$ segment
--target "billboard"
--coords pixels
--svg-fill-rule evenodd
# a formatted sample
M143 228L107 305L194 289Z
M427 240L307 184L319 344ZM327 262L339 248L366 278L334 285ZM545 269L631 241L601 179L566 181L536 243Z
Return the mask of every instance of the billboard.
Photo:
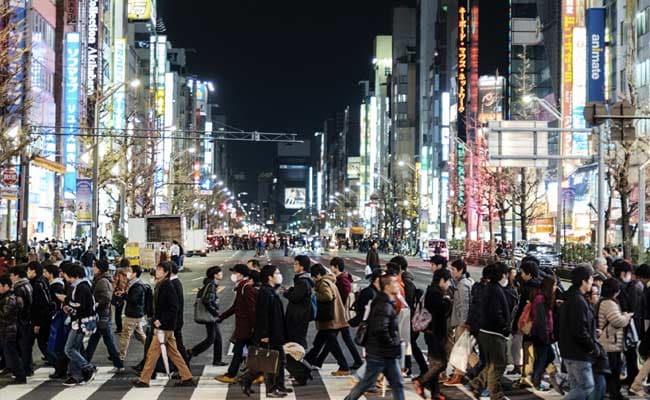
M64 163L66 168L66 172L64 178L64 199L69 200L74 200L77 188L76 176L77 158L77 139L76 135L79 124L79 110L80 70L80 34L77 32L70 32L66 34L65 47L64 90L63 89L64 117Z
M115 38L114 59L114 78L115 82L120 83L126 82L126 53L127 47L125 38ZM126 90L123 85L115 92L113 99L113 106L114 128L120 130L126 128Z
M585 66L587 62L586 55L586 29L583 27L575 27L573 33L573 68L572 119L572 127L575 129L585 129L586 123L583 114L587 95L586 90L587 72ZM576 155L588 155L589 149L588 134L585 132L577 132L573 134L571 149L571 154Z
M588 71L587 76L588 80L587 93L587 102L605 102L604 80L605 70L604 44L605 30L605 8L590 8L586 10L587 34L587 41L586 56L588 61L587 66Z
M305 208L306 202L306 188L285 188L284 203L284 209L301 209Z
M466 136L465 127L465 109L467 93L467 28L468 22L466 18L467 12L466 8L462 6L458 6L458 34L457 85L457 124L458 122L457 137L462 140L465 140Z
M548 149L548 132L544 131L536 131L536 128L547 129L547 121L507 121L490 121L488 135L489 167L540 168L546 168L548 165L548 160L540 159L535 159L536 156L545 156L549 154ZM529 131L521 131L518 129L529 129ZM508 130L508 128L513 128L518 130Z
M484 123L490 120L503 120L504 104L505 77L500 76L480 76L478 84L478 90L479 106L477 120Z
M86 27L87 31L87 36L86 40L87 46L86 77L86 86L88 96L93 96L98 84L98 76L101 72L98 68L98 53L99 45L98 41L99 21L99 0L88 0L87 13L87 23Z
M128 0L128 10L127 12L129 21L147 21L152 20L154 8L151 0Z
M562 65L561 88L561 104L562 128L571 128L572 124L573 64L574 63L573 56L574 47L573 35L576 24L576 0L562 0ZM563 155L572 153L572 135L568 132L562 133L563 151Z
M78 224L90 224L92 220L92 214L91 210L92 204L92 179L81 178L77 180L76 197L76 218Z

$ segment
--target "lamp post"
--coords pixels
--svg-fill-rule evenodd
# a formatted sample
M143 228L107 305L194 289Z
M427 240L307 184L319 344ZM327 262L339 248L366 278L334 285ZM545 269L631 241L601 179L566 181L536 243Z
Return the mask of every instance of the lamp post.
M91 237L91 242L94 250L98 252L98 236L99 214L99 155L98 151L99 147L100 123L100 112L102 104L112 97L120 89L128 85L132 88L136 88L140 86L140 81L136 79L127 84L124 82L116 84L107 90L106 93L100 95L98 94L95 100L93 119L93 155L92 176L93 180L92 187L92 205L91 210L92 214Z

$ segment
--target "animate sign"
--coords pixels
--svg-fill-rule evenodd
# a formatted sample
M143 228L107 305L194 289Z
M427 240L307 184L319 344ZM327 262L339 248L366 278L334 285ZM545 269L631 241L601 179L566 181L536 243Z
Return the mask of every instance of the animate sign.
M7 186L11 186L15 185L18 181L18 175L15 169L11 168L7 168L2 171L2 182Z

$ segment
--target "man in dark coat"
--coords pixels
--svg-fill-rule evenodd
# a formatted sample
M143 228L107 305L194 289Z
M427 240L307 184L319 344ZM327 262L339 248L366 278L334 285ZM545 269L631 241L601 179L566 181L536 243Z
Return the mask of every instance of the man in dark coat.
M25 367L18 348L17 341L19 312L21 305L20 301L15 295L12 290L12 282L8 276L0 276L0 350L7 367L13 374L16 378L9 384L22 384L26 383Z
M14 266L9 269L9 276L13 284L12 288L15 295L19 298L22 303L18 323L18 331L17 342L27 377L33 375L32 364L33 364L32 351L34 341L34 337L32 325L32 317L31 313L33 300L33 289L27 277L25 266Z
M370 267L372 269L376 268L380 266L380 261L378 251L377 252L378 246L378 242L374 240L371 244L370 248L368 251L366 258L366 265Z
M50 331L50 327L54 309L54 303L51 297L48 283L43 276L43 266L35 260L27 265L27 275L33 290L33 299L31 312L33 325L33 332L36 337L38 346L41 352L46 359L51 362L48 349L48 342Z
M645 324L644 317L644 296L642 284L638 281L631 278L634 271L633 265L623 260L617 260L614 264L614 278L618 280L620 285L621 290L617 299L619 303L622 312L627 312L634 313L633 319L637 333L642 332ZM636 346L631 346L625 349L625 357L627 369L627 376L625 383L631 385L638 373L638 359ZM627 325L626 332L631 328Z
M312 319L312 306L311 299L314 282L311 277L310 272L311 261L306 255L300 255L295 257L293 266L295 274L294 279L294 286L285 291L284 295L289 301L286 309L287 339L288 342L295 342L307 348L307 334L309 323Z
M174 331L174 335L176 340L178 350L187 364L189 364L189 358L186 349L184 345L182 329L184 324L184 303L183 286L181 281L178 276L180 266L172 262L170 278L169 278L175 289L177 294L179 307L177 313L176 327Z
M243 360L243 351L245 347L250 345L253 334L254 323L256 316L256 302L258 289L255 286L255 282L248 276L250 272L249 268L242 264L237 264L230 269L231 273L231 279L235 284L235 300L232 306L218 317L220 322L235 314L235 331L233 337L235 341L231 363L226 374L214 378L221 382L230 384L235 382L237 374Z

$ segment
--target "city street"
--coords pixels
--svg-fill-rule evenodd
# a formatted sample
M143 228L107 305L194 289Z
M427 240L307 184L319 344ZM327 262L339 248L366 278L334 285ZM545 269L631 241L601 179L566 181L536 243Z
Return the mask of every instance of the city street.
M133 388L131 382L137 376L128 369L139 361L142 355L142 346L132 339L126 363L127 371L119 374L109 374L111 367L104 346L101 342L93 361L99 366L99 372L93 383L73 388L67 388L58 381L49 380L48 375L52 372L51 368L37 367L34 377L30 378L27 385L8 387L9 377L0 377L0 400L44 400L48 399L63 400L105 400L202 399L246 399L237 385L229 386L215 381L214 377L225 372L228 367L215 367L211 365L212 359L211 349L192 360L191 368L195 377L199 378L197 388L174 388L166 378L153 379L150 389ZM185 271L180 274L185 289L185 325L183 329L185 346L189 347L203 339L204 329L193 322L193 301L206 269L213 265L222 265L227 268L239 262L244 263L255 255L252 251L221 251L204 258L193 257L187 259ZM314 374L314 380L304 387L296 387L294 392L286 399L343 399L351 387L349 377L332 377L330 373L338 368L331 355L323 368ZM363 281L364 254L343 252L339 255L344 257L348 269L361 289L367 284ZM292 257L284 257L279 251L273 251L266 257L259 258L261 263L270 262L280 267L287 283L292 283ZM233 300L232 284L227 269L220 290L221 309L227 309ZM410 259L417 266L410 268L416 277L418 287L425 288L430 278L427 265L420 260ZM544 393L520 391L515 393L508 393L508 399L557 399L561 397L548 392ZM442 389L448 399L456 400L473 398L464 388L451 387ZM221 323L221 334L227 339L233 330L234 317ZM406 398L411 400L418 399L408 378L406 382ZM313 257L313 261L327 264L333 255L324 255L320 257ZM265 393L263 388L257 388L253 399L260 399L259 392ZM35 346L34 359L40 361L40 355ZM310 343L315 333L312 323L310 330ZM224 352L228 352L228 343L224 340ZM230 361L231 355L226 355L223 360ZM375 395L368 398L383 398ZM427 349L422 342L422 348Z

